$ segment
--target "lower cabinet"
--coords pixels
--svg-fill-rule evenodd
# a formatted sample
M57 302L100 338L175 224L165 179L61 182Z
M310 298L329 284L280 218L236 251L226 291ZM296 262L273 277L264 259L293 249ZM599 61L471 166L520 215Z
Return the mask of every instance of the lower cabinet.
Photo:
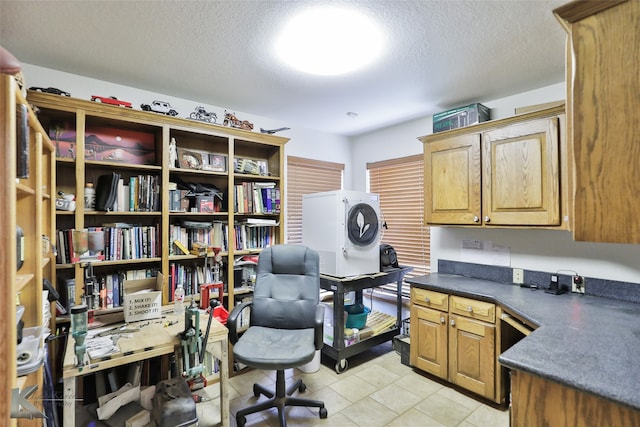
M414 367L443 379L497 403L505 403L505 393L502 384L504 380L503 372L497 361L500 345L498 325L496 321L496 308L495 304L413 287L411 291L411 332L410 363Z
M640 426L640 412L630 407L540 377L535 375L520 371L511 371L511 403L510 426L515 427L544 426L613 426L636 427Z

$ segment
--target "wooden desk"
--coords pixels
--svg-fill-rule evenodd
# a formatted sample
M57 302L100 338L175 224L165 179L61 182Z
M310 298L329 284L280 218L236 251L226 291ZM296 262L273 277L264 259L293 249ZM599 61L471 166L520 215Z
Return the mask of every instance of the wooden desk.
M80 369L75 366L74 339L69 336L65 353L62 376L64 381L64 427L75 427L76 379L80 377L107 369L159 356L173 353L180 345L178 334L184 330L184 317L181 317L178 323L172 326L164 327L165 322L179 319L171 313L167 313L166 318L136 322L128 324L132 328L149 323L141 328L139 332L132 333L132 338L120 338L117 342L120 352L111 355L109 359L104 359L92 361ZM229 427L229 384L228 329L214 319L211 324L206 350L220 362L220 403L222 426ZM201 331L205 333L208 320L208 315L201 315L200 322Z

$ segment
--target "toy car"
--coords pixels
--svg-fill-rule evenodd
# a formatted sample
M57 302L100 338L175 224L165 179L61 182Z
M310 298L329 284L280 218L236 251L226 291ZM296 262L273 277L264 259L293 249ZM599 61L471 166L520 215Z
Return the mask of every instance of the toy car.
M118 100L117 98L112 96L110 97L105 97L93 95L91 97L91 101L102 103L130 108L132 108L132 104L130 102Z
M151 104L141 104L141 109L144 111L151 111L172 116L177 116L178 112L174 109L172 107L168 102L154 100Z
M31 87L28 89L35 91L54 94L70 97L70 93L53 87L42 88L40 87Z

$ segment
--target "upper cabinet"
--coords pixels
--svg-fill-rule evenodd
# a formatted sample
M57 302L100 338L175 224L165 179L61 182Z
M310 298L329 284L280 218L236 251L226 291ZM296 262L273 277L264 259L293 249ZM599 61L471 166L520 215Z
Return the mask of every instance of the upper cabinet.
M562 155L567 149L562 135L564 122L564 105L506 119L482 123L468 127L421 137L424 144L425 162L425 216L429 224L440 225L501 226L538 226L568 228L568 206L562 189L568 186L567 167L560 167L568 164Z
M640 33L640 0L598 2L574 1L553 11L568 32L567 61L567 105L569 137L573 144L575 164L574 211L573 226L574 240L586 241L628 243L640 244L640 217L637 213L639 205L637 196L640 192Z

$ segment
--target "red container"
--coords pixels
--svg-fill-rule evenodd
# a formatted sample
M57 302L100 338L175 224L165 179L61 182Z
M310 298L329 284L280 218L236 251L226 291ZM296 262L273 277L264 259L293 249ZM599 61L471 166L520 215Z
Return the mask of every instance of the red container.
M222 306L218 306L214 308L214 318L224 325L226 325L229 314L229 312Z

